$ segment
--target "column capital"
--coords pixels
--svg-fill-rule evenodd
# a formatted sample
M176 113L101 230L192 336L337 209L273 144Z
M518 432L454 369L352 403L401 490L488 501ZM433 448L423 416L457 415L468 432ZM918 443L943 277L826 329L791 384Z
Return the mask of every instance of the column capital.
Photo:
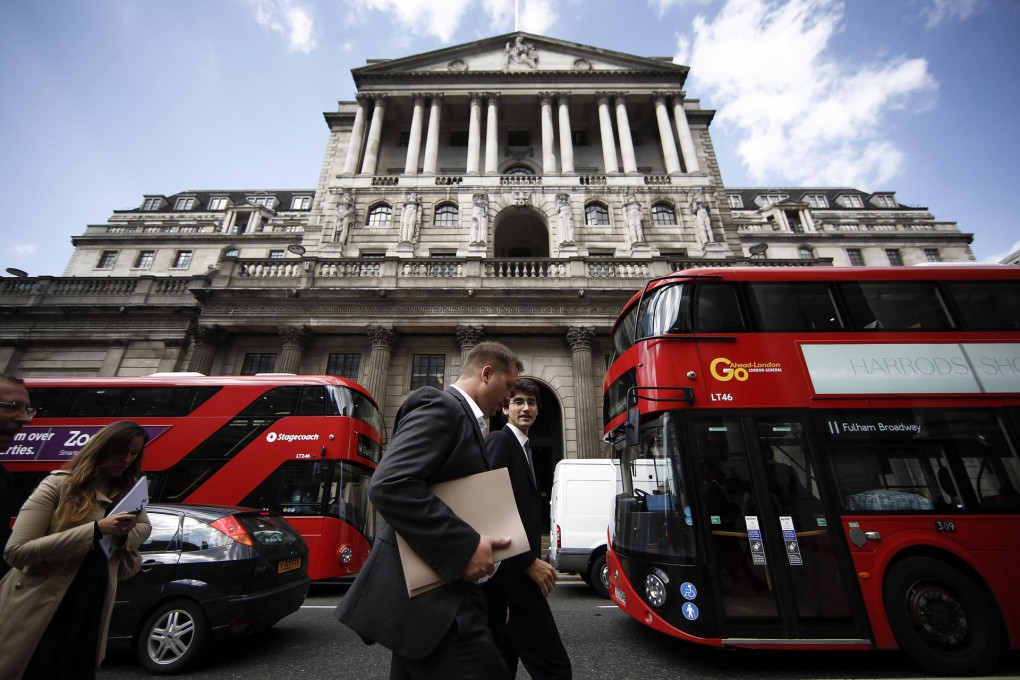
M568 91L559 92L553 93L556 99L559 104L568 104L572 93Z
M424 105L427 101L429 97L428 93L415 92L410 94L413 101L414 105Z
M378 325L369 328L367 332L370 342L372 348L391 349L397 339L398 333L391 327Z
M569 326L566 335L567 342L573 352L591 350L595 335L594 331L589 328L578 326Z
M667 102L667 100L674 96L675 93L667 91L652 91L652 97L653 101L657 104L661 104L665 105Z
M292 345L303 349L306 344L315 334L306 326L301 326L285 325L278 328L279 334L283 341L284 345Z
M626 103L626 98L628 93L624 92L616 92L612 94L614 101L617 105Z
M594 94L594 96L597 104L601 106L602 105L608 105L615 94L611 92L599 91Z
M557 93L551 92L539 92L538 97L541 104L551 103L553 99L557 96Z
M373 101L377 107L385 107L389 95L385 93L376 93L371 96Z
M358 103L363 106L366 106L372 103L374 95L358 92L360 93L355 94L355 98Z
M230 334L226 331L217 325L211 326L200 326L195 329L193 334L195 345L216 346L226 341Z
M462 349L469 349L484 341L486 337L483 329L476 326L469 325L458 327L456 331L456 337Z

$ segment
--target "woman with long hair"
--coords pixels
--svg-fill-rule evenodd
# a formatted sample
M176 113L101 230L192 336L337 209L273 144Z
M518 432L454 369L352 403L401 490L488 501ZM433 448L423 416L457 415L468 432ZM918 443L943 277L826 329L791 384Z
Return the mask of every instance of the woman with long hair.
M65 466L44 479L22 507L3 555L12 568L0 584L0 680L95 678L95 670L105 655L106 638L118 580L132 576L140 569L139 547L152 531L145 512L106 514L134 485L139 476L148 433L133 421L118 421L99 430ZM112 549L108 557L100 542L106 535L112 538Z

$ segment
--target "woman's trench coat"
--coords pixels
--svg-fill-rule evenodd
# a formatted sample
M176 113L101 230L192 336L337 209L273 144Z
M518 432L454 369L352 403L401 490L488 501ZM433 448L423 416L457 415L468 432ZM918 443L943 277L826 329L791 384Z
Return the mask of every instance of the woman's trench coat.
M55 471L43 480L21 509L4 553L5 560L13 567L0 584L0 680L19 680L88 551L102 549L94 544L94 521L102 519L113 500L97 492L98 509L82 524L57 532L51 522L63 488L69 476L67 471ZM140 568L139 546L147 539L151 531L149 521L143 510L135 527L127 536L114 539L115 549L109 560L107 586L100 616L100 629L96 658L97 667L105 656L106 638L118 580L133 576Z

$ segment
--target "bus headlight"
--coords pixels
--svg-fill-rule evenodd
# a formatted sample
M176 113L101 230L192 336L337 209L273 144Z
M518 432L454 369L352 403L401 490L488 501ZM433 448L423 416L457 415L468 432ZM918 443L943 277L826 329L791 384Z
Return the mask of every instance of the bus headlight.
M658 569L654 569L645 576L645 591L646 599L653 607L658 608L662 606L666 601L667 597L667 586L669 579L664 572Z
M353 557L353 551L350 546L344 545L339 552L339 557L340 563L345 564L349 564Z

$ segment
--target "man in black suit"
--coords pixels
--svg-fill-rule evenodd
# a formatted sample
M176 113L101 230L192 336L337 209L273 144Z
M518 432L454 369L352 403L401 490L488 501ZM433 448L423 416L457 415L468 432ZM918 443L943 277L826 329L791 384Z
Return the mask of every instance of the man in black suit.
M524 364L501 343L481 342L469 352L457 381L444 391L429 387L420 388L407 397L396 415L393 435L369 486L369 498L383 519L368 560L335 612L336 618L356 632L367 642L378 642L392 651L390 678L418 678L436 680L467 678L503 679L509 676L487 624L484 596L478 582L491 576L496 568L491 552L509 545L509 539L480 535L431 492L431 485L491 469L485 460L482 424L497 413L509 395ZM440 586L412 598L408 595L395 537L396 531L445 582Z
M486 440L486 454L492 469L504 467L508 469L518 510L529 540L529 551L503 561L495 577L484 586L489 605L489 622L512 676L516 676L518 657L534 680L557 679L569 680L572 676L571 664L560 637L547 600L557 580L556 570L541 558L542 500L535 476L528 435L539 411L539 391L535 381L521 379L513 389L509 402L502 409L509 422L502 430L490 434Z

